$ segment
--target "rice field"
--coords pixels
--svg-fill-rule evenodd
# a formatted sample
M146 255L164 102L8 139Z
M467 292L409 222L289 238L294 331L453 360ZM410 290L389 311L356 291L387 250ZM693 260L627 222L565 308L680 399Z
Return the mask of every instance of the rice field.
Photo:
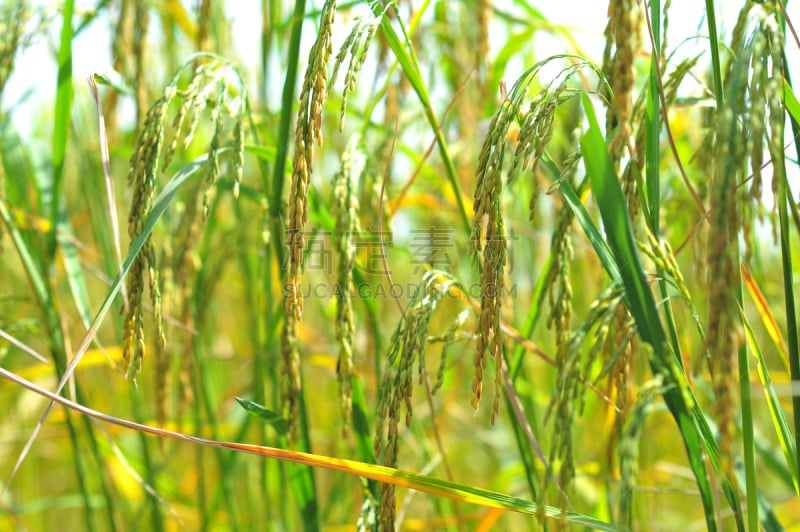
M532 0L260 1L0 1L0 530L53 530L409 530L791 530L800 526L797 440L800 422L797 292L800 105L791 82L800 47L788 1L699 2L694 11L666 0L540 5Z

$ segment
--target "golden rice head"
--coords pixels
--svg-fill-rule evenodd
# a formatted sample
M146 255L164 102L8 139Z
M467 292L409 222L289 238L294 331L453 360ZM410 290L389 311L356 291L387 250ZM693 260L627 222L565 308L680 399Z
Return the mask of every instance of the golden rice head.
M478 325L476 348L473 358L472 403L473 408L477 409L482 394L483 380L487 353L498 361L501 356L502 334L499 327L500 299L504 286L504 269L506 258L506 247L502 216L500 210L500 194L502 190L502 175L501 171L505 148L505 133L508 129L512 116L509 106L504 105L493 119L479 157L478 174L474 205L475 219L471 244L474 253L482 252L483 263L480 276L481 294L481 307ZM500 373L501 367L498 363L496 370Z
M354 376L354 352L355 318L353 308L354 287L352 270L356 259L356 240L359 230L357 187L365 166L365 158L358 148L359 139L355 137L349 144L342 158L341 168L334 178L334 187L336 226L334 241L338 264L336 291L336 334L339 345L339 357L337 367L337 375L339 382L340 408L342 419L343 437L346 437L352 406L352 380Z
M614 131L611 153L612 158L617 166L627 140L631 134L631 123L635 67L635 56L640 46L641 36L641 27L640 10L636 0L610 0L608 7L608 21L605 32L606 44L604 55L603 71L610 84L613 95L607 113L606 126L609 134Z
M292 314L286 314L281 335L281 415L288 421L287 438L290 443L295 441L299 416L300 395L302 391L300 371L300 359L296 332L297 322Z
M429 378L425 369L425 346L430 340L428 333L431 318L441 299L456 281L447 274L436 270L429 270L424 276L410 302L405 314L394 333L387 356L387 364L379 390L374 443L377 462L388 467L397 467L399 444L399 427L403 406L405 406L405 423L407 427L411 424L413 414L412 401L414 382L414 363L418 364L419 382ZM381 487L381 510L379 516L380 530L394 530L395 512L395 493L394 486L384 483Z
M178 86L182 71L193 62L186 62L173 77L160 96L145 114L130 161L127 179L133 195L128 220L128 233L132 242L144 231L144 223L152 208L153 199L159 175L168 168L177 150L178 138L183 130L187 137L193 134L200 108L212 97L215 102L213 119L215 132L209 150L209 189L219 172L219 155L223 142L223 131L227 117L232 116L240 129L246 100L246 92L241 78L232 66L220 58L210 58L207 63L195 71L186 89L180 90ZM141 304L146 274L154 316L156 339L161 349L166 343L162 315L161 293L155 249L150 236L134 260L126 281L129 294L133 294L124 324L123 358L129 377L135 377L141 367L144 345ZM242 130L234 127L238 137L233 142L235 166L241 163L243 155ZM170 121L168 117L171 106L175 101L180 101L176 116ZM175 130L174 137L166 141L168 122ZM184 122L187 116L191 117L189 131L184 131ZM189 276L172 276L171 279L189 279ZM187 239L187 246L193 243ZM199 233L189 231L189 235Z
M476 335L476 349L473 356L472 405L477 409L482 392L487 355L495 360L495 399L492 410L492 422L496 417L502 385L502 333L500 325L500 315L505 284L506 247L502 211L503 169L507 135L515 121L520 127L514 158L507 176L508 185L512 184L516 176L530 166L533 177L533 192L530 203L531 217L534 216L539 187L536 173L538 164L553 136L554 113L557 107L578 94L569 87L569 80L584 68L594 68L589 62L581 62L565 66L525 107L524 102L541 68L552 60L539 63L524 73L517 81L491 121L478 158L476 186L473 205L474 218L470 250L482 254L480 268L481 306Z
M332 50L332 33L336 4L336 0L327 0L322 11L319 30L315 41L310 50L308 64L304 77L296 123L292 178L288 204L289 209L288 218L287 241L289 249L287 283L285 294L285 302L286 312L292 314L296 321L302 320L303 301L300 289L305 241L304 232L307 219L307 198L313 166L315 145L323 146L322 127L322 112L328 93L328 63Z
M773 164L773 170L771 188L775 201L771 210L771 224L773 228L773 240L777 243L777 201L780 196L779 191L785 178L784 149L783 145L784 133L784 115L783 92L784 69L783 56L784 44L783 35L774 17L765 22L765 27L769 45L771 70L767 81L766 96L769 112L769 142L768 147Z
M143 231L144 220L151 208L158 172L160 154L164 138L164 121L171 100L174 96L174 91L166 91L164 95L154 104L148 112L138 138L130 164L128 177L129 185L133 190L133 198L128 220L128 233L132 241ZM154 259L155 255L150 237L148 238L133 262L126 281L129 304L123 330L123 360L128 378L133 378L140 370L145 349L144 330L142 315L142 295L144 290L145 274L147 274L151 298L158 307L154 307L159 343L163 337L163 326L161 322L160 301Z
M343 131L345 115L349 93L354 91L359 74L365 60L370 43L375 35L382 16L369 15L356 19L356 23L342 45L335 59L333 73L331 79L336 80L339 69L349 54L350 60L345 75L339 123L339 131Z

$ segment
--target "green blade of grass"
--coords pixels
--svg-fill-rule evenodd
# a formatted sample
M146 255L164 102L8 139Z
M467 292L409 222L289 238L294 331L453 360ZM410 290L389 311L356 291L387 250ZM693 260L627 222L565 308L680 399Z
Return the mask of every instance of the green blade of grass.
M762 352L745 313L741 312L747 342L756 358L758 372L773 425L782 451L791 476L792 484L796 494L800 497L800 485L798 481L795 443L792 438L792 433L787 422L773 385L771 377Z
M661 157L660 144L661 122L661 103L659 91L659 57L658 52L661 47L661 17L660 0L650 2L650 26L652 34L654 53L652 53L648 84L645 119L646 134L645 157L646 172L645 176L646 184L643 204L648 225L655 236L659 236L660 210L660 163Z
M793 275L792 254L789 224L788 204L794 202L788 193L788 184L785 169L785 161L782 157L772 163L782 167L780 174L782 178L779 183L776 201L778 205L779 237L783 275L783 290L787 329L786 340L787 344L791 378L793 382L800 380L800 349L798 331L798 326ZM794 442L800 441L800 396L792 393L792 398L794 425ZM794 477L797 478L800 474L797 469L800 464L800 450L796 446L795 451L796 455Z
M60 225L57 234L57 239L58 247L61 251L61 255L63 262L71 296L83 325L88 328L91 321L91 313L88 294L86 286L86 281L75 241L74 235L68 222L65 219Z
M765 532L784 532L785 529L778 519L773 510L769 500L760 493L756 491L756 496L753 498L757 507L757 511L751 513L759 518L753 530L757 531L762 530ZM746 485L746 475L743 464L737 461L735 468L735 474L740 485Z
M742 440L744 459L743 476L745 481L743 484L745 491L748 512L748 530L755 532L759 531L759 515L761 506L759 502L756 476L754 434L752 400L752 395L750 379L750 359L746 344L738 347L738 359L740 394L740 403ZM742 287L740 282L737 298L741 309L743 294Z
M719 45L716 20L714 0L705 0L705 13L709 35L709 41L712 63L712 71L714 83L714 93L717 105L717 109L721 109L724 102L724 90L722 78L722 70L719 52Z
M589 129L581 140L581 146L589 177L592 191L599 208L609 246L618 269L620 278L626 290L626 301L637 323L641 336L656 350L662 350L666 340L657 312L654 299L644 275L644 268L636 248L635 239L615 170L608 155L606 144L597 122L592 105L587 96L583 95L584 108L589 122Z
M590 215L583 205L578 196L569 183L563 181L559 183L559 188L566 203L572 210L576 220L577 220L595 251L600 261L614 283L621 284L622 280L619 269L612 252Z
M58 57L58 75L52 141L53 172L52 181L53 200L50 207L51 237L48 246L48 257L54 257L57 243L56 234L60 223L65 216L62 207L61 193L63 186L63 171L66 154L73 98L72 71L72 45L73 31L72 20L74 9L74 0L66 0L63 7L61 36Z
M793 91L791 86L787 80L784 80L783 87L783 101L787 111L793 120L800 122L800 105Z
M282 265L283 249L280 218L281 214L281 205L289 146L293 144L290 135L291 121L294 114L295 96L303 20L305 9L305 0L296 0L292 20L292 27L288 52L288 61L284 81L280 119L276 144L275 162L271 185L265 181L265 190L272 190L272 202L269 207L273 235L274 247L278 263ZM267 181L267 176L263 174L263 179Z

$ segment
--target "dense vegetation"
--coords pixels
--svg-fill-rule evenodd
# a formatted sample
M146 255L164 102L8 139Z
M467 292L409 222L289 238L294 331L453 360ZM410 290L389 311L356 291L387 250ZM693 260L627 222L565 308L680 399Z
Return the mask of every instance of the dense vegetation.
M552 23L528 0L240 2L101 0L94 5L5 1L0 6L0 96L10 81L50 66L25 64L26 50L50 42L57 85L48 104L32 111L23 96L0 106L0 425L0 528L26 530L238 530L549 529L658 530L695 528L779 531L800 521L797 447L800 399L791 384L800 378L794 267L798 260L797 141L800 106L792 90L790 54L800 48L783 1L743 1L737 18L723 22L709 0L692 49L668 39L671 25L687 24L667 1L609 0L607 19L597 23L606 48L584 51L571 28ZM77 41L99 27L108 29L113 66L83 81L73 69ZM242 63L228 17L243 10L260 24L258 64Z

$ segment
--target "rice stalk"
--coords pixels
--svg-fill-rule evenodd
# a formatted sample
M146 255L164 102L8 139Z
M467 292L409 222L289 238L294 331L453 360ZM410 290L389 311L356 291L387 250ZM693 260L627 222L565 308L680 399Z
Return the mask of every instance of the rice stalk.
M289 252L287 282L285 293L285 311L293 316L292 323L302 319L303 300L300 289L305 243L304 229L308 216L307 208L308 190L313 169L315 146L323 147L322 126L322 112L328 93L328 62L332 52L332 33L336 4L336 0L327 0L322 9L319 31L309 53L308 66L304 76L296 122L292 178L289 196L288 226L287 233Z
M561 55L533 65L518 79L504 103L492 118L478 158L477 181L474 197L474 220L471 239L472 253L482 253L483 262L480 269L481 305L476 346L473 359L472 406L477 409L482 393L487 356L495 360L495 397L491 416L494 423L499 406L499 397L502 392L502 381L500 369L502 361L502 333L499 326L504 288L504 272L507 258L502 206L503 173L507 172L507 181L510 186L516 176L530 168L533 190L529 203L530 220L534 220L540 188L537 176L537 168L552 137L555 112L559 105L572 99L578 92L570 87L571 78L585 68L596 71L591 63L575 58L575 63L566 67L532 98L524 112L523 102L541 68L551 61L563 59ZM519 123L519 133L510 170L504 168L507 135L514 123ZM566 314L568 305L560 304L558 312ZM563 250L566 254L569 249L566 245Z
M184 117L188 112L195 122L205 107L210 106L214 128L206 170L203 205L207 214L209 194L219 172L219 156L224 141L223 132L230 121L237 135L229 145L238 152L234 155L234 190L238 190L236 183L242 174L241 170L243 143L242 132L246 95L245 88L236 70L222 59L206 54L209 61L196 69L186 89L178 88L181 70L201 55L193 56L175 75L145 116L129 163L128 182L134 192L127 227L132 241L142 232L145 218L150 211L159 173L166 170L175 152L178 137L183 134L184 150L193 136L196 123L187 132L182 129ZM127 287L130 303L124 322L123 360L128 378L134 378L140 370L145 350L143 304L144 281L147 276L151 303L153 307L156 339L162 350L166 343L162 315L161 292L156 254L152 240L149 236L141 251L135 258L127 279ZM182 100L184 105L179 108L172 140L167 144L168 117L172 103ZM176 278L188 282L189 278Z
M620 477L620 488L618 514L617 522L629 529L633 529L633 496L638 477L639 446L646 419L652 404L662 392L662 376L657 376L642 386L620 436L619 443Z
M413 414L412 401L414 382L414 364L418 369L418 378L420 386L427 375L425 360L425 346L429 342L428 329L433 314L441 300L457 282L449 274L436 270L429 270L423 277L411 299L404 315L393 334L386 360L387 367L384 371L378 397L374 446L375 456L380 464L396 468L399 446L399 427L401 411L405 405L405 425L410 428ZM395 487L389 484L382 484L379 523L381 530L390 531L395 529Z
M711 187L708 261L709 309L707 344L710 354L709 364L716 401L714 410L720 437L720 466L729 478L733 478L733 444L736 440L735 412L736 368L737 352L744 340L738 309L739 266L739 230L745 237L745 260L749 260L752 227L761 201L761 154L767 125L782 121L783 112L781 102L782 60L780 54L769 56L769 49L782 49L782 38L775 15L765 6L749 3L743 9L735 30L733 48L737 53L729 68L724 105L717 115L715 154L716 166ZM765 55L773 69L769 75L763 63ZM753 178L747 183L748 158ZM764 118L768 109L771 117L768 123Z
M201 0L198 2L197 15L197 29L195 45L198 51L206 51L208 48L208 43L212 16L211 0Z
M374 37L383 15L377 16L371 14L364 17L357 18L350 33L341 46L335 60L331 79L336 80L339 69L349 54L350 60L345 75L339 121L339 131L343 131L345 115L349 93L354 91L359 74L365 60L369 45Z
M134 23L132 45L132 52L134 59L134 83L137 123L141 127L145 119L145 109L147 109L148 96L146 80L147 65L146 61L147 49L147 36L149 21L149 6L147 2L134 2Z
M359 138L352 139L342 157L341 168L334 178L334 189L336 224L334 236L338 266L335 295L337 307L336 316L336 337L339 344L339 356L337 364L337 375L339 382L339 395L343 437L346 437L352 409L352 380L354 376L354 352L355 318L353 306L354 290L352 270L356 260L356 239L360 230L358 217L359 207L357 193L358 185L365 168L366 160L358 145Z
M606 131L613 137L610 153L617 169L632 130L631 125L636 54L641 44L641 25L640 12L636 0L610 0L608 6L608 22L605 30L606 44L603 56L603 72L610 85L612 96L608 104L606 118Z

